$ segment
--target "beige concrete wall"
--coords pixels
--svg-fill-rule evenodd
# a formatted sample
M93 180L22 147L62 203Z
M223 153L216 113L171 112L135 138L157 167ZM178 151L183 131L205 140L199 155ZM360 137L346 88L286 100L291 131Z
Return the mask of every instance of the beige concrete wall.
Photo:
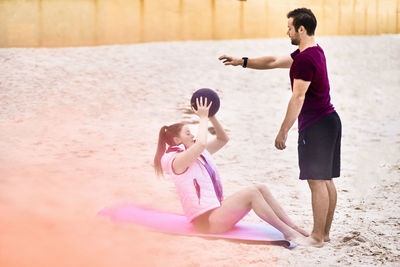
M372 35L386 33L400 33L400 0L249 0L245 1L231 0L0 0L0 47L45 47L78 46L133 43L158 41L203 40L285 37L287 25L286 12L298 7L307 7L312 9L318 19L317 35Z

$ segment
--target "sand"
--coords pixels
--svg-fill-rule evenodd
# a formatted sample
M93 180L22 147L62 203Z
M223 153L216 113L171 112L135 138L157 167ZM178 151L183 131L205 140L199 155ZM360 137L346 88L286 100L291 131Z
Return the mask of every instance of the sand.
M103 207L121 203L134 203L165 211L182 212L173 183L168 177L156 178L152 166L159 129L163 125L181 121L189 122L192 130L196 130L196 116L187 113L191 93L202 86L217 89L221 99L221 109L217 115L232 140L215 156L223 181L226 196L254 184L266 184L293 220L308 230L312 229L311 195L306 182L298 180L297 151L297 125L290 132L285 151L277 151L273 145L290 97L288 70L261 71L223 66L217 59L222 54L253 57L276 54L286 55L295 49L288 39L178 42L71 48L38 48L0 49L0 266L348 266L400 266L400 106L400 35L385 35L368 37L332 37L316 38L326 52L333 104L341 117L343 126L342 153L342 176L337 179L338 203L331 234L331 242L320 249L299 247L291 250L280 247L234 243L222 240L209 240L193 237L174 236L148 231L132 225L118 225L95 215ZM244 220L262 223L252 211Z

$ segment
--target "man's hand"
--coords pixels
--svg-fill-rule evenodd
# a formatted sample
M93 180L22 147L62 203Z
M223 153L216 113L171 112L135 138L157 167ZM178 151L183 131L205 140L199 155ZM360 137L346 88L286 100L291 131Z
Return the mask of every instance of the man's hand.
M275 140L275 147L280 150L282 150L286 148L286 145L285 145L288 135L288 133L281 130L278 134Z
M224 65L229 65L236 66L240 65L241 67L243 64L243 62L244 60L240 58L241 59L232 57L230 56L224 55L219 57L219 60L223 60Z

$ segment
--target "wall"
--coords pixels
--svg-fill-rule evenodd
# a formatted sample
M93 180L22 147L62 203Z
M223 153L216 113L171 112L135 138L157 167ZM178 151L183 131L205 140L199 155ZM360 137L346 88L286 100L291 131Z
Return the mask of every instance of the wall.
M239 39L244 38L264 38L285 37L287 28L286 12L298 7L307 7L312 9L318 19L317 35L373 35L385 33L400 33L400 0L276 0L249 0L245 1L231 0L0 0L0 47L50 47L99 45L162 41Z

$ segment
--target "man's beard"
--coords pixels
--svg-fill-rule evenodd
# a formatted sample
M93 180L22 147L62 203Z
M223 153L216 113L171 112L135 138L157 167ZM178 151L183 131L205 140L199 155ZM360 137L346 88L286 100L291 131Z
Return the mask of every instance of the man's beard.
M291 44L294 45L299 45L299 43L300 43L298 39L291 39Z

